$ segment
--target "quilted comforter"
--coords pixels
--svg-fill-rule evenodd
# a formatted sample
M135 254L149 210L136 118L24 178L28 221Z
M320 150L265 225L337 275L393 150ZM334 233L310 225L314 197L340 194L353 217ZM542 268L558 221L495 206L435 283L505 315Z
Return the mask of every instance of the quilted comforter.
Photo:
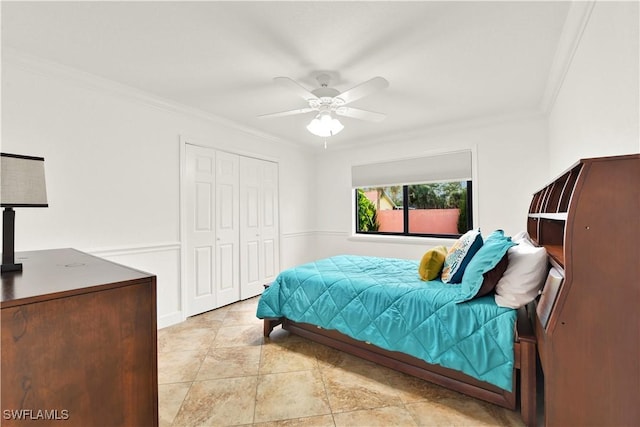
M514 333L516 314L515 310L497 306L492 295L460 303L459 286L441 283L440 279L424 283L418 276L418 261L398 259L342 255L316 261L283 271L262 295L258 304L257 318L285 317L293 321L314 324L326 329L336 330L357 340L369 342L384 349L406 353L431 363L460 371L511 392L514 361Z

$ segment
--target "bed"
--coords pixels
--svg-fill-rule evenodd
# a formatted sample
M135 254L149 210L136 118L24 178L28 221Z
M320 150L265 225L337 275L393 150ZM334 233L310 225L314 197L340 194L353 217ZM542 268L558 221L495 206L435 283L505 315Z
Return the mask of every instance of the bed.
M419 262L414 260L342 255L316 261L283 271L265 290L259 301L257 315L264 320L264 334L266 338L278 324L290 332L337 349L460 392L513 410L519 408L525 425L536 425L535 339L525 307L517 310L497 306L491 294L469 299L459 287L444 282L439 278L427 282L418 276Z

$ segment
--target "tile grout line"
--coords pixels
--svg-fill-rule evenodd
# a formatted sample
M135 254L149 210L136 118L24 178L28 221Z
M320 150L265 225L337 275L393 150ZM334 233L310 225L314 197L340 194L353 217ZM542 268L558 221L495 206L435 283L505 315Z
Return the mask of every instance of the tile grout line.
M193 387L194 381L189 382L189 387L186 392L178 409L173 417L173 418L170 425L173 426L180 412L186 401L186 399L190 392L192 387Z
M420 422L415 416L413 412L407 407L407 403L398 392L396 387L392 383L391 378L389 373L384 375L385 381L390 388L392 388L398 397L402 405L402 407L411 418L413 422L414 422L416 426L420 426ZM386 368L391 370L393 368Z
M327 387L325 380L324 371L321 367L321 363L318 359L317 353L317 349L314 349L314 356L316 360L317 369L318 369L327 401L329 407L330 413L334 427L336 426L336 422L333 408L332 407Z
M252 418L252 425L254 425L256 421L256 414L258 403L258 390L262 376L261 371L262 361L263 363L264 346L268 338L263 337L262 338L262 342L260 346L260 356L258 361L256 386L254 398L254 408Z
M212 347L219 330L221 326L215 330L214 337L210 341L207 347L205 354L200 363L197 371L193 380L189 382L189 387L182 400L181 404L171 423L172 427L174 423L186 401L188 396L196 381L204 363ZM209 325L206 329L211 329ZM224 323L224 317L221 322ZM226 318L226 312L224 316Z
M171 426L173 426L191 391L196 381L204 363L212 348L213 348L214 342L220 329L221 329L224 323L224 319L225 319L229 311L225 311L224 315L220 321L221 325L217 328L213 329L210 325L205 328L213 332L213 336L209 342L206 349L204 356L200 362L198 369L193 380L189 381L185 381L182 383L189 383L189 386L186 392L176 413L171 421Z

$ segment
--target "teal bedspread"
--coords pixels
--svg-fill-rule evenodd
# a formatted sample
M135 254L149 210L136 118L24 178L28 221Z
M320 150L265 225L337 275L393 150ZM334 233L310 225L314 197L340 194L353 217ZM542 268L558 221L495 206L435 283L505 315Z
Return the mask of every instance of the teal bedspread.
M514 334L516 310L496 306L492 295L459 304L459 285L445 284L438 280L427 282L421 281L417 272L418 262L411 260L342 255L316 261L283 271L261 297L256 314L258 318L285 317L293 321L314 324L326 329L336 330L357 340L369 342L384 349L406 353L431 363L460 371L511 392L514 361Z

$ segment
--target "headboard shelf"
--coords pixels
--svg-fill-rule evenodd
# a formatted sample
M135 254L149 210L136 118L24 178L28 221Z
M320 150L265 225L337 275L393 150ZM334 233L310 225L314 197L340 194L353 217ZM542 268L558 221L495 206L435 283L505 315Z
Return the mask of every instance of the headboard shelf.
M555 213L533 213L529 214L529 218L538 218L555 220L562 221L566 221L567 217L567 212L559 212Z
M565 263L564 258L564 249L563 245L544 245L544 246L547 251L548 255L556 261L560 266L564 267Z
M545 380L545 426L584 425L636 425L640 419L640 395L637 391L640 366L637 361L640 347L640 312L637 307L640 296L640 219L640 154L622 156L582 159L553 181L533 195L527 219L527 229L533 241L547 250L552 269L533 311L536 339Z

